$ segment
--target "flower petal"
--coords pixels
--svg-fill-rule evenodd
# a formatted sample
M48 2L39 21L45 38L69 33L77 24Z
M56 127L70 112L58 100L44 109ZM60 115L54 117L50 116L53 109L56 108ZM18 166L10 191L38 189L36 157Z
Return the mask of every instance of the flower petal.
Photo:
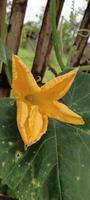
M17 103L17 125L22 139L25 145L30 146L35 143L39 140L40 140L40 139L47 130L48 122L48 117L46 115L42 115L39 111L38 106L33 106L25 104L27 103L20 101L15 102Z
M41 137L42 135L42 134L46 133L48 126L48 117L45 115L43 115L43 125L41 133Z
M53 102L48 105L47 113L49 117L56 119L60 121L73 124L78 125L83 125L85 123L81 116L77 114L71 110L65 105L56 101Z
M24 98L25 96L34 94L36 92L40 91L40 89L37 84L32 74L28 68L21 60L19 57L14 55L13 58L12 63L13 61L13 71L12 69L13 75L12 86L13 92L16 98Z
M41 87L41 93L44 97L49 99L50 100L57 100L61 98L67 93L71 86L76 76L78 69L78 68L74 70L73 70L70 72L55 78L46 83L45 85Z
M39 140L40 140L40 139L45 132L46 132L48 123L48 119L46 115L42 115L39 111L38 106L32 106L31 109L29 116L28 123L28 127L27 125L28 130L27 130L29 134L28 144L26 145L30 146L35 143Z
M28 116L28 108L26 103L20 101L16 101L17 107L17 123L19 131L23 141L24 141L24 144L27 144L28 142L28 136L26 131L25 124L27 120Z

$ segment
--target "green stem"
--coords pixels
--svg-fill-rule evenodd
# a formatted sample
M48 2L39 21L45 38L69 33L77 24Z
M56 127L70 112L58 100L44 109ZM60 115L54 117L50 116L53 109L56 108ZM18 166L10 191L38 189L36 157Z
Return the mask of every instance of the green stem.
M79 66L79 71L90 71L90 65L88 66Z
M78 66L80 72L81 71L90 71L90 65L86 65L88 66ZM67 67L68 70L72 69L71 70L77 69L77 67L72 68L74 67Z
M51 3L51 13L52 27L52 36L53 38L54 46L56 57L62 71L66 68L65 67L62 57L62 54L60 49L62 48L59 48L59 47L62 42L61 43L61 38L59 38L60 36L58 34L56 24L56 0L52 0Z

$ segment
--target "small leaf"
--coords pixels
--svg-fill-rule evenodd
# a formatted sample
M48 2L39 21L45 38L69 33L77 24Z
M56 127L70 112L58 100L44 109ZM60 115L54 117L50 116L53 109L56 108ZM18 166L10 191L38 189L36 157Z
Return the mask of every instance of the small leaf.
M10 53L2 41L0 39L0 72L1 72L3 64L4 62L5 66L5 69L9 84L11 85L12 75L12 58Z

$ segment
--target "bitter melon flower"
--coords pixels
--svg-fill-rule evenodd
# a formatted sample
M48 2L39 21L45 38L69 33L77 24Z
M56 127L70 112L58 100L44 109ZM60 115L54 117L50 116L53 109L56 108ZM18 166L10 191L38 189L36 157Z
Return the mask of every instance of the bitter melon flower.
M13 73L12 88L14 96L15 96L17 109L17 125L22 139L25 145L30 146L35 143L46 133L48 125L48 118L52 118L58 120L62 121L60 122L68 123L76 125L83 125L84 121L82 117L71 110L59 100L65 95L70 88L76 76L78 69L75 69L63 75L54 78L41 87L38 86L32 74L28 68L21 60L18 56L14 55L13 58L13 65L12 69Z

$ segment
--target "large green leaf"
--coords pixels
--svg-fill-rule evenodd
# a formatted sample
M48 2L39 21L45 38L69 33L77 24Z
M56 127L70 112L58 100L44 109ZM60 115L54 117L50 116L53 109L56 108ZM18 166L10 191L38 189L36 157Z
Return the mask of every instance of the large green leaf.
M0 100L0 177L2 178L3 184L7 184L12 190L15 194L15 196L21 200L90 200L90 74L80 74L77 78L71 89L68 93L64 98L63 101L76 112L82 115L87 123L83 126L76 126L68 124L64 124L54 120L49 120L49 127L47 132L40 141L33 145L29 148L25 149L16 125L16 110L15 103L13 99L8 99Z

